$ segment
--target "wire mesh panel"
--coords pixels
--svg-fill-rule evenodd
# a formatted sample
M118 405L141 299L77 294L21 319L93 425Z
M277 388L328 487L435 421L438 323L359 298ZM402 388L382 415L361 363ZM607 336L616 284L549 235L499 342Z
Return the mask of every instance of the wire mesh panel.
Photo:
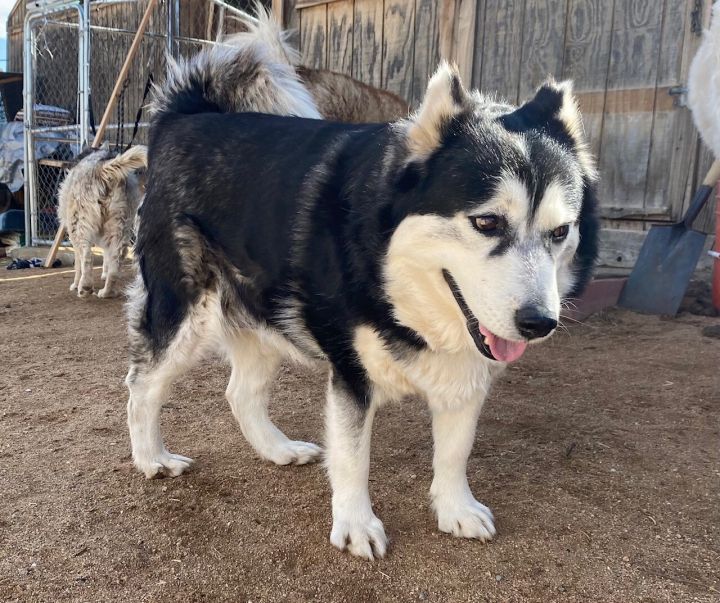
M123 151L130 143L147 143L147 115L143 113L138 124L137 134L133 141L133 133L138 112L148 100L144 97L149 77L160 83L165 78L168 23L168 12L171 8L170 2L160 2L153 12L129 71L121 86L120 94L105 137L111 146ZM90 73L91 95L90 102L92 109L93 121L99 121L109 101L115 83L132 43L139 24L147 7L147 0L137 2L120 2L109 4L91 4L90 29Z
M57 197L59 185L82 147L93 142L95 130L110 100L118 77L148 4L148 0L111 0L57 1L48 0L28 7L24 31L23 55L25 78L24 94L26 166L25 175L28 240L35 244L50 243L58 230ZM121 152L132 143L147 143L148 116L138 112L150 99L145 97L149 78L161 84L167 72L167 55L190 57L208 45L219 43L227 36L245 30L243 22L254 7L254 0L162 0L156 4L126 78L121 84L119 96L106 130L105 141Z
M244 21L247 15L254 10L255 0L176 0L173 39L173 51L177 56L190 57L207 45L221 42L226 36L245 31ZM262 3L269 6L269 2Z
M81 96L80 57L82 53L82 12L79 5L67 4L50 7L42 13L28 14L25 51L26 76L23 115L26 130L26 183L30 191L31 238L34 244L50 241L58 228L57 197L58 188L72 159L80 150L84 139Z

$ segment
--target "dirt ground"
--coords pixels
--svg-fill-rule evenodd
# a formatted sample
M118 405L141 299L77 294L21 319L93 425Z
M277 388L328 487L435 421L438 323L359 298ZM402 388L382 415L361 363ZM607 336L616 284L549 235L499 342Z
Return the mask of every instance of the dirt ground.
M672 321L615 311L594 317L534 349L507 371L485 404L468 475L476 497L494 510L499 534L490 545L439 534L428 504L432 450L428 413L419 400L388 407L379 412L374 433L370 493L392 543L387 558L372 564L336 551L328 541L331 522L329 485L321 466L277 467L259 460L243 439L223 397L229 369L217 362L207 362L178 384L162 419L168 447L197 460L191 472L177 479L144 480L131 466L125 420L126 342L121 300L77 300L67 289L72 275L64 271L3 272L0 291L0 601L253 601L420 601L651 602L720 601L720 340L701 336L702 328L719 324L720 319L686 314ZM278 424L293 437L321 441L324 374L286 367L278 380L273 411Z

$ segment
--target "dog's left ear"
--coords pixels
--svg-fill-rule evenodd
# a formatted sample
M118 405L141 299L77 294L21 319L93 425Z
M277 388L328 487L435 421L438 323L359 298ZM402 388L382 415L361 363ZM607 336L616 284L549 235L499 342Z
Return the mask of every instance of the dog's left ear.
M499 121L508 131L519 132L534 130L541 130L565 143L569 143L575 152L586 176L593 181L597 178L594 158L587 147L582 118L577 102L572 90L572 81L557 82L548 79L537 91L534 97L514 111L501 117Z
M422 161L432 154L441 145L443 134L452 119L470 106L469 96L462 84L458 70L456 66L443 61L430 80L422 103L418 111L411 116L407 122L406 139L408 148L410 152L409 162L415 162Z

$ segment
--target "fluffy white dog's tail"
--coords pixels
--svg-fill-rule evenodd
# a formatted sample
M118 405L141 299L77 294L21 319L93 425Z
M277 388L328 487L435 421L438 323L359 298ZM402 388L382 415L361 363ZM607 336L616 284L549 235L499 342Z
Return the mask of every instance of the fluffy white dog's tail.
M137 145L132 147L124 153L101 164L101 172L103 180L107 183L111 185L126 179L133 171L147 167L147 147L141 145Z
M261 4L256 6L257 19L244 21L249 31L229 37L224 44L204 50L189 60L170 61L169 75L165 84L156 88L151 108L156 117L166 113L191 114L209 112L259 112L278 115L289 115L320 119L320 114L309 92L295 72L298 55L287 42L279 25Z

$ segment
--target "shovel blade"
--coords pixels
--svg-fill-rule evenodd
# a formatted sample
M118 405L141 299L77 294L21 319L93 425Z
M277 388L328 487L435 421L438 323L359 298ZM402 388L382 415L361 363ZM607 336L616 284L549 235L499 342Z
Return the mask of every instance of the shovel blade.
M619 305L639 312L674 316L678 310L703 249L706 238L705 234L686 227L682 222L672 226L653 226L647 236L631 274L620 296Z

